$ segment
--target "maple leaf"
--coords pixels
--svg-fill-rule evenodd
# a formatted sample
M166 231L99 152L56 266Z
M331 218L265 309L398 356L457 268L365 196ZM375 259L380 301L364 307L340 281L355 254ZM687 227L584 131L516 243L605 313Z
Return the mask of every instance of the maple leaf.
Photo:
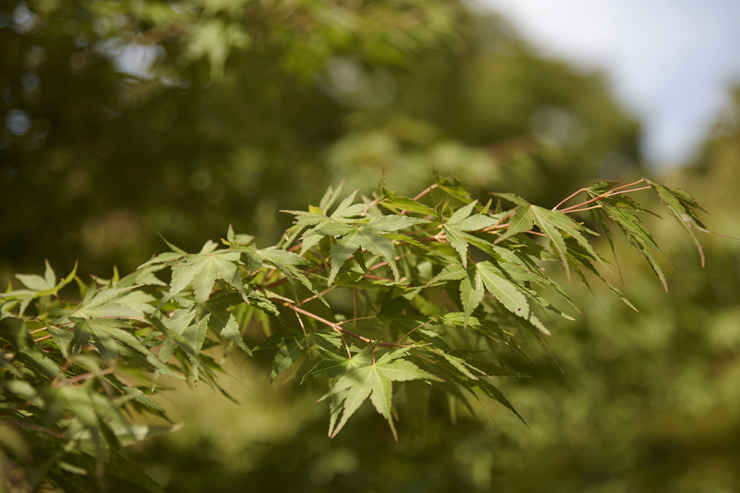
M534 293L522 286L517 285L514 279L506 275L505 271L498 267L489 260L475 264L467 269L456 263L448 265L445 269L428 284L432 285L452 280L460 280L460 290L464 313L463 327L467 327L467 323L472 313L483 299L484 288L508 310L527 321L545 334L550 335L549 331L533 313L527 299L534 298Z
M126 301L125 296L140 286L132 286L121 288L108 288L98 292L95 290L94 285L89 287L83 300L75 309L60 309L52 311L60 322L72 317L84 319L106 318L109 319L129 319L142 318L142 312L134 309L120 302L120 300ZM128 301L133 303L137 299L133 297L129 297Z
M220 278L238 291L244 301L248 303L247 293L244 288L239 267L241 252L229 250L215 250L216 244L208 241L199 254L185 254L177 257L182 262L173 264L172 269L173 273L169 292L160 302L157 311L168 301L186 288L192 285L197 308L196 316L200 316L203 306L210 297L215 281Z
M227 308L240 304L242 300L240 296L234 293L224 293L208 301L204 306L204 316L208 325L217 333L229 340L235 343L245 352L250 355L252 354L250 350L244 342L236 319L232 313Z
M463 267L467 267L467 257L468 243L480 244L486 246L491 244L486 241L469 234L467 232L478 231L493 225L497 223L501 215L492 216L487 214L471 214L477 204L476 200L459 209L443 224L442 228L445 233L446 238L459 254Z
M44 277L32 274L16 274L15 276L28 289L18 290L11 290L10 286L7 293L0 293L0 300L7 302L11 302L10 306L4 307L5 311L19 304L19 315L23 315L30 302L41 297L56 295L61 289L72 281L75 277L78 265L76 262L73 269L67 277L56 283L56 276L48 260L44 262L46 267Z
M344 372L337 378L330 391L319 400L341 393L338 397L339 403L333 403L332 407L337 409L341 404L341 419L332 421L329 432L330 437L336 436L350 418L369 396L374 407L387 421L397 442L398 438L392 416L392 381L409 381L419 379L429 381L443 381L439 378L421 369L411 362L400 358L405 355L409 348L394 349L385 353L374 363L371 354L371 349L368 345L362 352L351 359L346 359Z
M380 235L380 232L367 225L359 227L352 227L351 231L337 238L337 244L332 247L331 252L331 258L332 264L327 284L331 284L341 268L344 264L354 253L359 248L363 248L368 251L383 258L392 270L396 283L400 277L394 257L394 247L391 240Z
M126 329L131 329L131 326L120 320L93 318L80 319L72 318L74 325L73 339L74 344L73 353L78 355L85 344L91 343L102 357L109 360L114 360L118 357L120 343L124 343L146 356L148 361L155 366L160 366L155 356L140 341L137 337Z

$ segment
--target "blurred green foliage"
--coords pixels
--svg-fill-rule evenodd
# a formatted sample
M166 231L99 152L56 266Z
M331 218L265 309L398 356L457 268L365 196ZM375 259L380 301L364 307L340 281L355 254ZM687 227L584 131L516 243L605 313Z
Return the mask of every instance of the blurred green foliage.
M349 187L370 190L384 172L389 186L401 193L420 190L432 182L432 169L455 174L482 193L495 189L525 193L530 201L550 205L594 175L619 179L639 166L638 125L613 99L599 74L583 74L565 64L537 56L498 17L469 10L464 2L435 0L329 2L324 0L139 2L38 0L6 3L0 10L0 113L5 121L0 134L0 186L4 206L0 215L0 280L37 268L39 257L64 270L80 259L82 273L108 274L112 264L127 272L161 249L158 232L190 251L231 224L271 243L291 220L276 209L296 209L316 200L325 187L345 179Z
M316 202L327 184L345 179L350 186L366 189L376 184L383 170L392 189L413 190L431 182L431 168L456 175L481 191L513 191L547 207L594 178L625 179L639 171L638 124L613 100L602 78L538 56L500 19L448 1L327 2L318 0L242 2L58 1L6 2L0 9L0 111L5 125L0 134L0 277L8 280L11 272L36 270L44 256L66 271L78 257L85 272L108 273L114 262L127 271L161 249L156 231L189 250L220 234L228 223L271 242L289 219L274 212ZM708 266L700 270L692 245L673 224L655 226L657 239L677 265L695 264L669 276L670 295L665 294L641 257L619 258L625 294L637 303L638 315L595 286L595 298L575 280L573 286L590 307L576 323L563 323L550 339L551 354L527 363L512 356L510 362L536 377L528 381L503 382L503 389L531 427L531 432L501 409L476 407L478 419L458 408L457 424L451 424L446 401L435 395L426 425L413 415L400 416L406 427L396 446L382 419L363 407L346 430L332 441L326 437L326 410L311 403L325 390L280 380L268 387L269 357L233 361L234 375L249 384L227 383L242 405L225 402L203 387L173 396L167 410L188 430L157 439L132 454L169 491L450 491L727 492L740 490L739 395L740 257L737 246L716 238L706 243ZM708 223L714 230L739 237L740 137L736 121L721 122L695 167L666 176L667 185L686 187L713 213Z

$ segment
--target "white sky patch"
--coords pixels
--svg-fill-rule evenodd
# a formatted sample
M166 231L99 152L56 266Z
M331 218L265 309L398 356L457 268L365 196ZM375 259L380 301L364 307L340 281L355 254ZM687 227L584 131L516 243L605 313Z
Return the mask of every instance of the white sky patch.
M602 69L608 74L618 97L644 121L643 149L648 159L658 166L670 166L689 159L706 133L707 125L714 121L727 103L727 89L734 83L740 82L740 0L480 0L511 21L536 48L546 55L568 58L582 67Z

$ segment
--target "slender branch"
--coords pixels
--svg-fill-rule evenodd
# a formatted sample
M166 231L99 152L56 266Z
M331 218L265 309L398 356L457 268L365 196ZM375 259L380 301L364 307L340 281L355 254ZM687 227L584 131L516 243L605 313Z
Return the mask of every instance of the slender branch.
M384 261L384 262L379 263L372 266L372 267L368 268L368 272L382 267L388 265L388 261ZM394 258L395 261L399 260L404 257L410 254L410 251L399 256L395 257Z
M653 188L650 186L647 186L643 187L627 190L622 191L612 194L613 195L627 194L628 193L639 191L650 189Z
M438 187L438 183L437 185L436 183L432 185L428 187L428 188L421 192L416 196L412 199L415 201L419 199L432 190Z
M394 281L394 279L381 277L368 274L365 274L363 277L374 280L387 281Z
M345 346L348 356L349 359L352 359L352 357L350 349L348 344L344 336L340 331L339 334Z
M59 387L64 386L81 381L83 381L91 378L109 374L113 372L113 368L108 368L98 372L91 372L79 375L70 379L66 379L60 382L55 386Z
M377 317L373 314L372 316L358 317L352 319L344 320L338 323L337 324L337 325L341 325L346 323L359 321L362 320L373 319Z
M495 229L501 224L501 222L515 214L515 212L511 212L501 218L494 224L493 225L483 229L482 231L485 232Z
M381 199L380 200L376 198L366 207L360 215L362 217L364 217L369 210L371 208L375 205L385 200L385 198Z
M318 298L318 294L316 294L299 302L295 305L299 306L303 304ZM336 288L337 285L335 284L319 294L322 296Z
M293 310L298 320L304 335L308 335L303 322L300 315L295 309L295 304L293 307Z
M623 188L627 188L634 185L644 182L644 178L642 178L630 184L620 186L613 189L611 190L614 191L619 190Z
M64 373L69 367L72 361L68 360L67 360L60 370L58 374L56 376L51 385L56 387L58 380L59 382L60 377L62 377Z
M556 210L564 203L575 196L576 195L584 191L588 190L588 188L581 188L558 203L552 210Z
M284 306L297 311L307 316L332 328L336 332L346 334L368 343L372 343L373 339L362 336L343 328L337 323L332 322L299 307L285 302L279 302ZM380 346L393 348L398 347L408 347L406 346L399 345L382 341L376 341Z
M593 202L599 200L612 196L622 194L643 190L649 189L652 187L648 186L629 190L615 191L619 189L613 189L589 200L562 210L563 213L567 213L571 212L576 209ZM634 185L634 183L618 188L623 188Z
M412 333L418 329L430 323L433 320L429 320L425 322L412 329L408 332L400 339L396 343L399 344L404 340Z
M436 241L442 243L448 243L448 242L445 235L443 234L439 234L434 236L418 239L415 241L421 242Z
M42 341L47 340L52 338L52 335L48 335L34 340L34 343L37 343Z
M568 210L568 213L581 212L583 212L589 210L600 208L602 208L602 206L600 205L595 205L597 206L593 206L580 209Z

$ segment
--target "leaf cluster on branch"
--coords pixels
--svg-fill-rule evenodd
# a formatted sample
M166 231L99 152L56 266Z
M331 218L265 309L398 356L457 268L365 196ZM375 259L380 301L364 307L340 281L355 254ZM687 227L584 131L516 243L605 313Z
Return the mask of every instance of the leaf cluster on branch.
M134 425L129 417L142 413L168 418L154 398L161 375L204 382L226 395L214 374L231 350L275 352L271 380L286 372L301 379L325 380L330 411L329 436L334 437L368 398L396 438L397 406L406 405L415 393L406 392L406 402L394 397L405 382L418 381L413 392L448 396L452 414L458 401L472 412L471 399L490 398L519 415L495 384L498 378L527 376L504 367L497 355L510 351L524 355L528 340L543 343L551 325L550 313L573 319L555 305L569 305L578 312L558 280L548 275L550 262L561 263L568 279L574 273L587 283L586 272L601 278L631 309L636 307L602 277L596 266L610 270L610 263L593 248L590 239L598 235L576 216L586 211L615 249L610 227L614 226L644 255L664 286L666 279L654 255L661 251L637 213L653 213L631 198L631 193L651 189L691 236L704 260L695 232L711 233L695 214L701 208L689 194L642 179L630 184L602 181L576 192L551 210L536 206L513 194L497 193L485 203L473 200L454 177L436 177L436 182L413 198L402 197L381 186L371 198L329 189L318 205L303 211L288 211L296 220L276 245L259 249L250 236L229 230L220 244L209 240L198 253L190 254L168 243L171 251L156 256L125 277L96 278L88 285L72 272L60 282L47 262L45 275L17 275L24 287L0 294L0 428L3 432L0 472L8 487L25 492L46 481L72 492L100 488L113 478L157 492L158 486L126 459L122 447L168 428ZM67 299L60 291L75 282L82 301ZM560 208L580 193L586 194L584 202ZM250 349L244 336L259 343ZM217 360L215 347L223 348Z

